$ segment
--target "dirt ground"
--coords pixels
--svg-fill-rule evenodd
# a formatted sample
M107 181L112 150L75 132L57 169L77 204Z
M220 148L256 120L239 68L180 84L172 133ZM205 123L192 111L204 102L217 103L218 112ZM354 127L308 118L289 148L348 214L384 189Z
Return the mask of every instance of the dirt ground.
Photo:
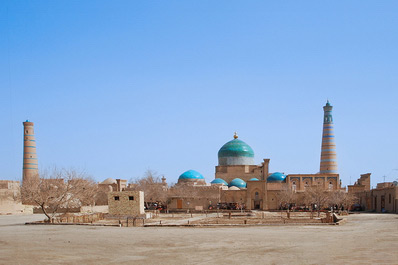
M125 264L315 264L398 264L398 215L386 214L356 214L348 216L347 224L339 226L285 226L189 228L173 227L132 227L126 228L112 227L23 225L25 221L43 220L43 216L38 215L24 216L0 216L0 264L108 264L112 263Z

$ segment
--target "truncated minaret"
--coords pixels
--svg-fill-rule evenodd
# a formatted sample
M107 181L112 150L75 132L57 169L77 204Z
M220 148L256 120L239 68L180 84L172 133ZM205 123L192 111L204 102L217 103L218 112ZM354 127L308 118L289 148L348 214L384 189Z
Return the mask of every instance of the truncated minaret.
M328 100L326 104L323 108L324 110L323 132L322 139L321 155L320 166L320 174L337 174L337 157L334 132L333 123L332 111L333 105L332 107Z
M23 122L24 130L24 141L23 164L23 182L29 179L35 178L39 178L38 173L38 162L36 152L36 144L34 134L34 128L33 130L34 123L27 120L25 121L27 122Z

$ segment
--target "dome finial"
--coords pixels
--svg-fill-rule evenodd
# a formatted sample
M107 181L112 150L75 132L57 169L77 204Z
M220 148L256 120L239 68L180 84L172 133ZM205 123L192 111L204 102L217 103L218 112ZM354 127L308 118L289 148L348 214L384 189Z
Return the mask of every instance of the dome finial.
M238 135L236 131L234 133L234 139L237 139L238 137Z

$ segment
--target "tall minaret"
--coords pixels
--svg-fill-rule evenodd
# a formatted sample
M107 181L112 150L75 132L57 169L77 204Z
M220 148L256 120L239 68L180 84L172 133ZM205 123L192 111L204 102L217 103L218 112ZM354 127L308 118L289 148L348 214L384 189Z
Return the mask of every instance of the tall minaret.
M322 139L321 157L320 164L320 174L337 174L337 160L336 147L334 139L335 138L334 134L333 123L332 111L333 105L332 107L328 100L326 104L323 108L324 110L323 132Z
M29 122L29 120L26 120L26 122L23 122L24 130L24 141L23 164L23 182L26 180L34 178L39 178L38 173L38 162L36 152L36 144L34 134L34 127L33 129L34 124L33 122Z

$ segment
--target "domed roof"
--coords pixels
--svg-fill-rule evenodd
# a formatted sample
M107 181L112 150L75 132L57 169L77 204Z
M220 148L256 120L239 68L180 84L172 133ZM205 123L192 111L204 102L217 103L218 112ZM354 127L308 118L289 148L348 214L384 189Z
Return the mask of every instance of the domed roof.
M228 184L225 180L218 178L214 179L212 182L211 180L211 184L220 184L228 186Z
M239 178L236 178L234 179L230 182L228 186L230 187L234 186L240 188L246 188L246 182Z
M252 148L242 140L239 140L237 135L235 132L234 139L228 142L222 146L218 153L219 165L254 165L254 153Z
M286 175L283 175L285 174L278 172L274 172L276 173L272 173L269 177L268 175L267 182L281 182L285 181Z
M228 189L229 190L239 190L241 189L235 186L233 186Z
M108 178L106 179L102 182L99 184L107 184L112 185L110 184L115 184L118 182L114 179L112 178Z
M259 179L254 177L255 178L252 178L248 181L259 181Z
M204 179L203 175L198 172L194 170L189 170L183 173L179 176L179 180L204 180Z

